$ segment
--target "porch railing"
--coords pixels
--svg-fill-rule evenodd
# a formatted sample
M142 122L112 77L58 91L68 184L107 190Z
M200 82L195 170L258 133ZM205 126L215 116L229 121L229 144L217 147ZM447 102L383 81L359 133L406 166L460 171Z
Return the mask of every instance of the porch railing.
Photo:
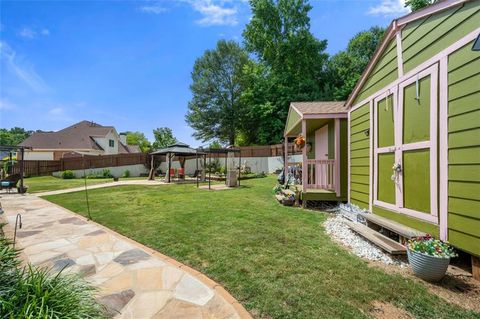
M307 188L323 189L330 190L334 190L336 181L335 180L335 160L326 160L308 159L307 162Z

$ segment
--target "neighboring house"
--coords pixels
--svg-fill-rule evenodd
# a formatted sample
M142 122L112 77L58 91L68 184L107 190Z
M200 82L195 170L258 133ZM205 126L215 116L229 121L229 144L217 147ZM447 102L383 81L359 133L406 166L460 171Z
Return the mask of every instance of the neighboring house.
M25 160L57 160L66 157L76 157L84 155L107 155L133 153L139 153L141 152L138 146L126 145L126 135L122 134L119 135L113 126L105 126L89 121L82 121L57 132L38 132L33 134L20 144L20 146L32 147L32 150L25 150Z
M385 219L428 233L448 241L456 247L475 256L480 256L480 52L472 50L473 43L480 33L480 1L457 1L445 0L393 21L380 45L346 103L349 110L349 201Z
M301 186L304 206L308 200L343 201L347 199L347 122L348 110L345 106L345 102L291 102L284 133L286 170L289 166L290 172L285 171L285 176L299 175L296 182ZM306 138L306 145L302 149L301 161L296 163L288 153L287 142L300 135Z

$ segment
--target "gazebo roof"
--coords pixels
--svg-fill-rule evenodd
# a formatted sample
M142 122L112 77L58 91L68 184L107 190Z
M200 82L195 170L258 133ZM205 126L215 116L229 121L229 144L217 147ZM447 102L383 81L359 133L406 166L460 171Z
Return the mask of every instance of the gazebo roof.
M192 148L188 145L184 143L178 142L176 143L168 146L168 147L149 153L152 155L162 155L169 154L169 153L181 156L191 156L199 154L204 154L204 153Z

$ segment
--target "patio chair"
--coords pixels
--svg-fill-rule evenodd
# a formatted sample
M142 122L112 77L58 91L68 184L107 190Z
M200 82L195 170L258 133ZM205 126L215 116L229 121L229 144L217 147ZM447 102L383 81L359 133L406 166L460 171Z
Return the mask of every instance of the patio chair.
M178 168L177 172L178 174L178 178L182 180L186 179L185 178L185 169L183 168Z
M170 168L169 173L170 179L175 179L175 168Z
M21 175L19 174L14 174L10 175L6 178L2 180L0 180L0 190L6 189L9 193L13 188L17 188L18 181L21 179Z

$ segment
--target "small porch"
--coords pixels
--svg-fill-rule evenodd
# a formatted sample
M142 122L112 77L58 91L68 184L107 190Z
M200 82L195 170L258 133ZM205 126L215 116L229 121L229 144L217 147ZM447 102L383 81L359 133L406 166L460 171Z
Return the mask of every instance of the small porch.
M291 102L284 135L285 151L285 183L294 184L301 192L303 201L311 200L326 201L344 201L347 197L347 114L342 102ZM301 155L289 154L287 144L293 142L297 143L303 140L303 145L297 145L301 150Z

